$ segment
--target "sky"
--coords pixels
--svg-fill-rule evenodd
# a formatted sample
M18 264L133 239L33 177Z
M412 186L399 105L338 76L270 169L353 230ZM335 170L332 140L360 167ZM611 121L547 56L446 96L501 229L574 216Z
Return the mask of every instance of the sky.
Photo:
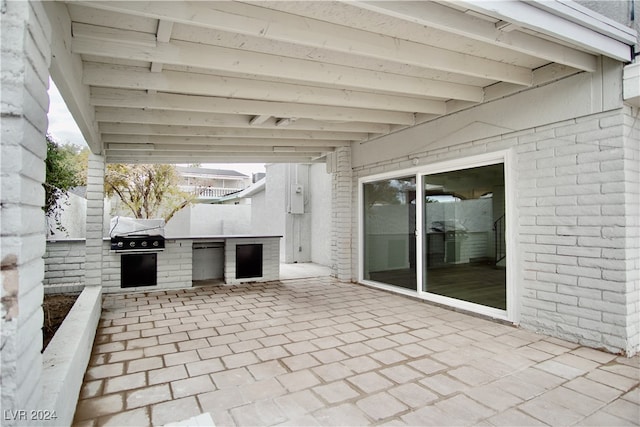
M87 147L86 142L70 113L63 99L53 81L50 79L50 90L49 88L50 103L48 115L49 123L48 133L53 136L55 141L64 144L71 144L82 147ZM235 170L249 176L253 173L264 172L265 170L264 164L257 163L247 164L208 164L202 164L202 167L218 169L226 169Z

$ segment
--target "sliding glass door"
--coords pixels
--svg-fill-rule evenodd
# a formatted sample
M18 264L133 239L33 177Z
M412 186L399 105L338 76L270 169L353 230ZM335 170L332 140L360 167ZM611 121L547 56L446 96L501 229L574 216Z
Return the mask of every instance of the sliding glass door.
M424 209L423 240L423 291L502 310L506 310L506 272L504 164L498 164L423 176Z
M363 190L364 216L363 221L364 243L364 279L409 289L416 290L417 285L416 276L416 240L415 236L416 220L416 177L407 177L382 180L365 183Z
M451 169L439 168L436 173L429 173L429 166L414 174L397 177L362 180L362 237L361 278L365 281L415 292L418 296L438 302L475 310L474 305L486 307L490 310L478 308L479 312L494 313L498 310L507 310L506 249L505 169L503 163L485 162L482 166Z

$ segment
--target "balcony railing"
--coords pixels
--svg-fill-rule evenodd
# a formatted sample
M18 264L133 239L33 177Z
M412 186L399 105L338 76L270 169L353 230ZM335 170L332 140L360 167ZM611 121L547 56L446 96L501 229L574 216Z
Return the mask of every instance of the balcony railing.
M224 197L225 196L243 190L240 188L235 188L213 187L191 186L180 186L181 190L190 193L197 195L198 198L207 199Z

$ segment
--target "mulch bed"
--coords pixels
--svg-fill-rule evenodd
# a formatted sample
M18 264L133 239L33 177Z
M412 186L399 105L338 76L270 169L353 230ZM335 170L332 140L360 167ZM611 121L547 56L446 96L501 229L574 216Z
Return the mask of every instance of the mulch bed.
M44 351L75 302L79 295L61 294L45 294L43 304L44 320L43 329L43 347L42 351Z

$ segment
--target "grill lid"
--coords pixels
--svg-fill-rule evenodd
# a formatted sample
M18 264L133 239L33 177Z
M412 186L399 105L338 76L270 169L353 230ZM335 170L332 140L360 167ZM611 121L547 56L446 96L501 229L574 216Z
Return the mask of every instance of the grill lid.
M165 223L164 219L139 219L128 217L116 216L110 220L110 237L125 235L157 235L164 236L164 229Z

